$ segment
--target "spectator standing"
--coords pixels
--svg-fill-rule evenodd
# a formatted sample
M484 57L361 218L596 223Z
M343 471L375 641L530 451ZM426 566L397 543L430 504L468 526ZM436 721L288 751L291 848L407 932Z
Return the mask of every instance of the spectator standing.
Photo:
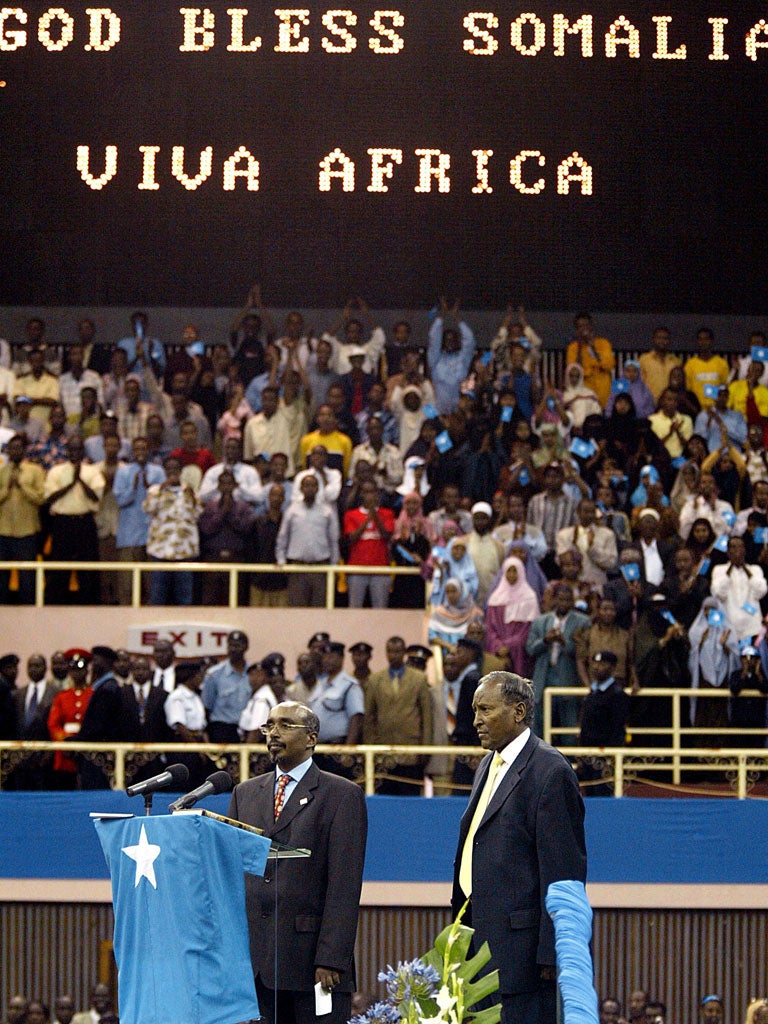
M365 743L388 744L426 745L432 742L433 718L432 696L425 674L405 664L406 645L402 638L394 636L386 641L386 653L388 668L372 674L365 689L365 715L363 737ZM378 789L379 794L396 795L419 795L424 773L425 760L417 755L400 755L390 761L385 761L387 773L399 778L383 780Z
M78 737L86 710L93 691L88 684L90 653L78 650L67 651L68 657L67 670L72 683L71 688L59 692L54 696L48 716L48 731L51 740L60 741ZM53 787L57 790L68 790L75 789L77 782L77 760L63 751L55 751L53 763Z
M285 495L284 488L279 484L272 484L267 491L267 511L255 518L251 533L250 560L257 564L277 564L276 546L283 515L282 510ZM250 575L250 605L257 607L286 607L288 602L286 575L281 573L255 572Z
M707 597L688 632L690 647L688 663L692 692L689 718L691 726L724 730L719 734L712 734L695 737L695 745L718 747L727 745L725 734L728 724L728 704L727 699L707 696L714 689L724 689L728 684L731 675L739 666L739 646L735 631L725 612L724 605L714 597Z
M346 511L344 518L344 534L348 548L347 564L357 566L385 566L389 564L388 546L394 530L394 516L391 510L380 506L378 500L378 489L373 482L365 482L361 488L361 507ZM376 575L350 574L347 581L350 608L362 608L368 592L372 608L387 608L390 583L389 576L382 574Z
M589 313L580 313L574 318L575 336L566 349L566 364L578 363L583 371L583 384L595 393L601 409L606 407L610 394L612 374L615 368L615 358L612 346L608 339L595 336L593 318Z
M338 518L335 512L317 502L318 486L317 478L311 475L303 479L300 488L303 500L291 503L283 516L276 542L276 560L279 565L291 564L318 565L339 564L339 537ZM326 587L326 573L289 573L287 589L289 605L294 606L324 607L325 603Z
M93 647L91 654L91 679L92 693L84 714L77 741L119 742L124 739L124 728L121 715L120 685L114 675L113 667L118 655L108 646L99 645ZM85 753L78 756L79 763L80 787L84 789L109 789L110 785L108 776L102 768L103 755Z
M748 645L741 648L739 667L733 670L728 680L728 685L732 696L729 702L729 724L732 730L766 729L766 712L768 705L768 683L762 664L760 654L755 647ZM742 735L730 736L727 743L749 748L764 747L766 743L766 736ZM764 696L741 696L744 690L760 691Z
M727 361L713 351L714 343L714 334L709 328L701 328L697 331L696 342L697 350L695 355L689 357L684 364L685 382L686 386L696 397L702 409L708 409L716 400L704 393L705 386L718 387L727 386L730 372Z
M41 467L23 458L25 446L23 436L16 434L8 442L6 448L7 461L0 467L0 561L32 560L36 558L40 521L39 510L44 500L44 473ZM18 580L12 579L12 573L4 570L0 587L0 601L4 604L13 603L16 599L23 604L31 604L34 600L34 575L30 569L17 574Z
M68 460L51 468L45 478L44 492L50 514L51 560L97 562L99 558L98 536L95 518L105 487L104 477L96 467L83 462L84 453L82 440L76 436L69 440L67 447ZM58 570L48 574L46 600L53 604L66 604L76 602L82 604L97 604L99 597L98 573L94 571L79 572L76 583L69 570Z
M485 620L487 650L505 660L507 669L526 678L530 678L531 662L526 652L526 643L532 623L540 613L537 595L526 579L524 564L517 557L508 557L502 565L499 580L489 595Z
M227 640L227 659L206 672L202 687L202 699L208 714L208 735L211 743L239 743L238 724L242 713L251 695L245 656L249 643L247 635L242 631L236 630L229 633Z
M234 474L226 469L218 478L219 498L208 501L203 508L198 524L201 541L201 553L204 561L223 562L239 562L244 560L248 535L252 529L255 518L253 511L247 503L235 498L236 482ZM229 576L205 572L202 583L202 605L214 605L229 604Z
M14 389L14 396L24 395L32 401L30 412L31 417L44 423L48 422L51 407L59 403L60 392L58 378L46 368L45 363L46 352L44 347L35 345L28 350L29 371L17 377Z
M537 617L532 623L526 644L526 651L535 661L532 679L536 702L533 730L541 737L543 733L543 693L547 686L579 686L579 681L576 660L576 641L578 632L589 629L590 623L588 616L574 609L574 596L572 588L566 584L559 584L554 593L554 609ZM578 723L579 699L565 696L557 696L552 698L552 725L570 729L574 734Z
M118 511L116 542L116 557L118 561L143 562L147 560L146 546L149 532L150 516L144 509L144 503L150 486L158 486L165 480L165 473L162 468L149 462L149 444L145 437L136 437L132 443L133 462L119 465L115 473L112 490ZM121 572L117 574L117 588L118 602L122 605L130 604L132 595L132 580L130 574ZM147 592L146 575L142 575L142 591Z
M364 714L364 694L358 682L343 670L345 647L343 643L330 641L324 645L322 656L323 674L318 676L306 702L320 720L318 741L322 743L342 744L352 746L362 742ZM321 762L317 765L323 770L349 777L353 774L352 768L345 764L340 755L316 755L315 760Z
M474 354L475 340L472 330L460 317L458 300L450 310L445 297L440 298L440 314L434 318L429 330L428 361L435 397L434 403L439 414L444 415L455 411L458 407L459 391L459 384L467 375ZM456 328L444 326L447 315L451 315L457 324Z
M717 565L712 569L711 594L723 602L725 613L735 632L736 639L741 640L748 638L753 639L760 631L762 624L762 616L760 610L760 601L766 594L768 587L762 568L757 564L746 565L746 546L743 539L738 537L731 537L728 542L727 554L728 562L724 565Z
M642 377L656 402L669 383L669 375L672 368L681 365L680 359L669 351L671 340L670 332L665 327L658 327L653 332L651 343L651 349L640 356L638 361Z
M177 683L174 689L168 696L164 707L167 727L175 732L175 741L192 744L208 742L209 737L206 731L206 710L200 695L200 690L203 678L204 664L201 660L180 663L177 668ZM202 753L182 753L174 755L174 759L184 764L188 768L189 776L187 783L188 789L192 789L203 783L215 766L210 758Z
M402 511L395 522L391 545L392 558L396 565L417 567L421 569L429 555L434 538L431 524L424 514L421 496L414 491L404 497ZM401 608L425 608L425 587L423 573L418 576L395 576L392 590L391 606Z
M582 704L579 744L586 747L624 747L630 699L615 676L616 655L612 650L596 651L590 660L590 690ZM583 758L578 773L580 780L590 782L602 777L605 760L599 757ZM587 787L586 792L588 796L612 796L612 788L607 784Z
M143 507L150 519L147 544L147 553L151 561L185 562L197 559L199 552L199 535L197 522L201 509L199 500L191 487L181 483L182 466L177 458L170 456L164 462L165 481L149 486ZM193 576L189 571L166 573L153 570L150 581L150 605L163 605L173 603L183 606L192 605Z

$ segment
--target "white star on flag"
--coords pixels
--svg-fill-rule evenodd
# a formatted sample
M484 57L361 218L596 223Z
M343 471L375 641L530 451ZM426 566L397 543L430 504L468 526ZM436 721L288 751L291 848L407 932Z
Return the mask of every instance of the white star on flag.
M122 848L122 852L135 861L136 867L134 887L138 887L141 878L145 877L153 887L157 890L154 862L161 852L160 846L148 842L145 826L142 823L139 844Z

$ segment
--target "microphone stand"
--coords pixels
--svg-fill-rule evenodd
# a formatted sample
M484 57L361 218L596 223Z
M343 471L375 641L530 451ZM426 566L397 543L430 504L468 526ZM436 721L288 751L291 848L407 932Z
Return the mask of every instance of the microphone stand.
M143 796L145 812L145 816L150 816L151 814L153 798L153 792L145 792Z

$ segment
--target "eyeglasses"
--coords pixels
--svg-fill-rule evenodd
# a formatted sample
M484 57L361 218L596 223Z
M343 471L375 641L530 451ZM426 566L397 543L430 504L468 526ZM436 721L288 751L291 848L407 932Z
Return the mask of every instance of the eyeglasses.
M307 730L308 726L302 724L285 721L278 721L274 722L267 722L261 727L261 731L267 736L274 732L289 732L293 730L302 729Z

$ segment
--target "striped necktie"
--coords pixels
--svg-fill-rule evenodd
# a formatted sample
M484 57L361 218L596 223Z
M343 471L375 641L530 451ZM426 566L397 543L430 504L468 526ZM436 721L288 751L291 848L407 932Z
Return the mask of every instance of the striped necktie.
M285 790L289 782L293 780L289 774L283 774L279 777L274 796L274 816L276 821L282 810L285 799Z
M489 804L494 788L496 777L501 766L506 762L497 750L492 760L484 786L480 794L463 848L459 874L459 881L462 890L466 896L470 896L472 889L472 855L475 836Z

